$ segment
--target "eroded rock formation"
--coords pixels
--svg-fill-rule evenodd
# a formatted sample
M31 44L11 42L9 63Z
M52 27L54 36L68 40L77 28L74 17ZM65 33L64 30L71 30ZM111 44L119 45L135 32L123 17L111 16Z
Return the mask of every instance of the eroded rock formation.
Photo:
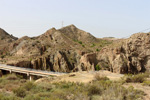
M81 30L77 28L73 25L71 25L58 30L54 28L47 31L43 34L39 36L30 38L30 37L25 36L19 39L11 36L4 31L0 31L1 37L5 35L7 39L5 40L10 40L13 42L7 42L3 46L1 42L0 55L1 55L0 60L1 63L5 63L11 65L22 67L38 69L52 71L63 72L86 71L94 70L98 67L101 69L108 70L117 73L134 73L143 72L150 69L150 33L138 33L133 35L127 39L115 39L111 40L107 39L100 39L96 38L89 33Z
M108 67L110 71L120 73L136 73L145 71L150 69L150 34L148 33L138 33L133 35L128 39L126 39L118 41L112 45L108 47L104 48L100 51L98 55L99 65L102 67ZM105 65L100 64L102 63L105 63ZM118 43L119 42L121 43Z

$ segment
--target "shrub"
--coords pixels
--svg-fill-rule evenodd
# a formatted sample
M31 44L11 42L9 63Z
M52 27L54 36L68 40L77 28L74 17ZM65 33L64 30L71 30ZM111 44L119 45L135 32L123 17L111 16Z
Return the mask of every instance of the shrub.
M82 43L82 47L85 47L84 43L83 45Z
M25 83L23 87L25 89L28 91L35 87L35 84L32 82L29 81Z
M6 55L1 55L2 60L5 56Z
M18 88L13 91L16 96L21 97L22 97L22 98L26 96L26 92L24 88L18 87L20 88Z
M98 65L96 65L95 68L96 71L101 70L100 66Z
M29 95L25 97L24 100L41 100L40 96Z
M9 96L5 94L1 93L0 94L0 100L22 100L14 95Z
M108 78L104 75L102 75L98 73L96 73L94 77L96 79L94 80L100 81L102 80L105 81L110 79Z
M147 77L147 74L146 74L140 73L142 74L131 75L133 74L127 75L126 82L129 83L131 82L136 83L141 83L145 81Z
M144 81L142 84L142 85L149 86L150 86L150 81L146 80L148 81Z
M89 95L100 95L102 92L101 88L96 86L97 85L93 85L89 87L88 92Z
M97 47L96 51L100 51Z
M79 44L82 44L82 41L78 41Z
M10 74L5 78L8 80L17 80L18 79L16 75L14 74Z
M41 88L42 92L44 90L48 91L52 90L52 85L48 83L44 82L40 83L38 83L36 87L36 89L37 87L39 91Z
M96 46L94 43L90 46L92 47Z

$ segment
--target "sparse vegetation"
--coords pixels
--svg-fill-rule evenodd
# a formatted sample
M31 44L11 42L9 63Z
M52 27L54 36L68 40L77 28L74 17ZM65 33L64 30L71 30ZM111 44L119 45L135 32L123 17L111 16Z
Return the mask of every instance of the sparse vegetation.
M136 90L132 87L127 88L127 89L122 86L121 85L119 82L114 82L110 80L106 77L98 74L95 75L95 80L92 82L87 84L81 83L65 82L53 83L49 83L43 82L37 83L26 81L22 81L24 80L18 77L13 74L14 75L9 75L1 77L0 79L0 83L1 89L5 92L1 92L0 95L0 100L111 100L131 100L142 99L142 97L144 94L142 91ZM13 89L8 91L10 91L10 93L7 93L5 87L6 84L11 84L13 87ZM11 80L14 79L16 80Z
M6 55L1 55L2 60L5 56Z
M97 64L95 67L95 69L96 71L101 70L100 66Z
M95 47L96 45L94 43L90 46L92 47Z
M97 47L96 51L100 51Z
M84 43L83 45L82 43L82 47L85 47Z
M147 80L143 82L142 85L146 86L150 86L150 80Z
M94 76L96 81L98 81L105 80L105 81L110 79L105 76L98 73L96 73L95 76Z
M82 44L82 41L78 41L79 44Z
M18 88L13 91L14 93L17 97L21 97L22 98L26 96L26 90L24 88L20 87Z
M148 76L149 78L149 73L141 73L139 74L134 74L136 75L130 74L126 75L126 80L124 80L128 83L132 83L130 82L137 83L141 83L147 80L146 79Z
M101 39L99 43L99 46L102 47L103 47L107 45L112 44L112 41L105 40Z

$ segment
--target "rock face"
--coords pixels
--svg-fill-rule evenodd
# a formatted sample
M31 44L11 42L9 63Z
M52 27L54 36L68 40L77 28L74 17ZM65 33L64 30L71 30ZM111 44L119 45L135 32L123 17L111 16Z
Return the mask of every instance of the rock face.
M133 35L128 39L127 39L120 41L120 45L119 43L118 45L119 40L110 47L103 48L99 53L98 55L99 65L100 66L105 68L108 67L108 71L109 70L113 72L120 73L134 73L143 72L150 69L150 34L148 33L138 33Z
M96 38L89 33L83 31L79 29L73 25L71 25L58 30L54 28L47 31L43 34L39 36L30 38L30 37L25 36L19 39L16 38L10 35L3 30L0 30L0 37L7 37L7 39L4 39L6 45L0 45L0 62L5 64L17 66L22 67L38 69L51 71L62 72L66 72L85 71L96 70L98 66L101 69L107 70L111 71L115 73L134 73L143 72L150 69L150 33L138 33L133 35L127 39L100 39ZM12 42L5 41L10 39Z
M25 36L17 40L15 40L11 43L9 45L6 51L10 55L5 55L6 57L1 59L1 61L5 62L9 65L19 66L22 67L38 69L45 70L61 72L70 72L86 70L95 70L94 66L96 65L96 53L88 53L96 50L96 48L99 48L99 45L91 47L91 45L101 42L96 38L89 33L81 30L77 28L77 27L73 25L68 25L70 26L64 27L61 29L57 30L53 28L47 31L43 34L39 36L30 38L30 37Z
M80 62L79 66L78 64L79 67L78 68L83 71L94 70L95 70L95 67L97 63L96 54L97 53L87 53L89 54L85 54L81 57Z

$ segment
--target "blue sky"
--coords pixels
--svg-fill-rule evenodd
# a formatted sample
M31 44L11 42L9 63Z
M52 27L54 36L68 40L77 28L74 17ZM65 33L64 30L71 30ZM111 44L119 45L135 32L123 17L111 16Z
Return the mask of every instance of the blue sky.
M119 38L127 37L134 33L141 31L145 29L150 28L150 0L0 0L0 27L7 31L9 33L15 35L13 36L21 37L26 35L29 36L37 36L43 33L47 30L53 27L57 28L57 29L61 28L61 24L63 20L65 26L72 24L73 24L79 28L88 32L97 37L107 37L111 36Z

